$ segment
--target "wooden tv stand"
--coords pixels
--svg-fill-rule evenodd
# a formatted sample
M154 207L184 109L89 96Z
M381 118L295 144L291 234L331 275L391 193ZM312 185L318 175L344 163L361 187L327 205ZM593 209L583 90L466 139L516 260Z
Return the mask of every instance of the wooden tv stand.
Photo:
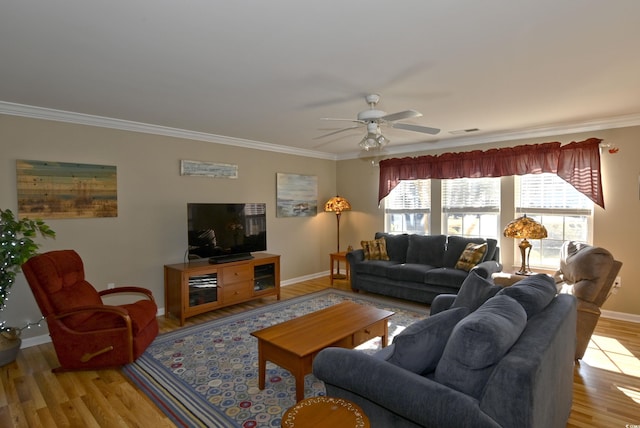
M253 259L215 264L211 264L206 260L200 260L183 263L164 265L165 317L174 316L183 325L186 318L213 310L262 297L275 295L280 301L280 256L266 253L255 253Z

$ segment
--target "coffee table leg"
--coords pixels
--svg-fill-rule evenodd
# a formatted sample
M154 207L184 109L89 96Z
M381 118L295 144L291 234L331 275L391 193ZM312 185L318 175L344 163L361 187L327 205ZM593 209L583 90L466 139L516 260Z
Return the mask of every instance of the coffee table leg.
M258 362L259 368L259 389L261 390L265 388L266 366L266 360L264 357L263 345L261 339L258 342L259 364Z
M384 325L384 333L382 337L381 336L382 347L386 347L388 343L388 323L386 319L384 321L383 319Z
M304 374L300 373L299 373L295 375L296 383L296 402L298 402L304 399L304 378L305 378Z

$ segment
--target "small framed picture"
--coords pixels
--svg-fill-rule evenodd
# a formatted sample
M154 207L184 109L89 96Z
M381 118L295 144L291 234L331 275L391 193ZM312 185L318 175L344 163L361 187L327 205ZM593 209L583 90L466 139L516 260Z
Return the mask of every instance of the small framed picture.
M276 217L308 217L317 215L317 176L281 173L277 173L277 193L276 197L277 201L277 206Z
M186 176L201 176L217 178L221 178L238 179L238 166L233 164L187 160L181 160L180 174Z

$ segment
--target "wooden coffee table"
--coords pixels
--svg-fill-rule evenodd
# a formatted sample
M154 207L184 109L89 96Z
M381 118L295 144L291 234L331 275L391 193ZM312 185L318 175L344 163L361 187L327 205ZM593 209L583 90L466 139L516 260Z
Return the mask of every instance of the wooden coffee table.
M312 371L312 362L317 353L327 347L353 348L377 336L381 337L383 347L387 345L388 337L388 318L392 316L393 312L349 302L345 302L251 333L258 340L259 362L259 389L265 389L266 361L270 361L290 371L296 380L296 401L301 401L304 397L304 376Z

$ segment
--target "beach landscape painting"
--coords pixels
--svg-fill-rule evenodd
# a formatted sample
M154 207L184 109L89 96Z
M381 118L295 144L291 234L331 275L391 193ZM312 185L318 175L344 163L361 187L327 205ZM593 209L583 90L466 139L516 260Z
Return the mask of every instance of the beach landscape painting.
M277 173L277 205L276 217L308 217L317 215L317 176L281 173Z
M21 219L25 217L48 219L76 218L117 217L118 210L117 203L117 173L116 166L30 160L17 160L17 180L18 214Z

